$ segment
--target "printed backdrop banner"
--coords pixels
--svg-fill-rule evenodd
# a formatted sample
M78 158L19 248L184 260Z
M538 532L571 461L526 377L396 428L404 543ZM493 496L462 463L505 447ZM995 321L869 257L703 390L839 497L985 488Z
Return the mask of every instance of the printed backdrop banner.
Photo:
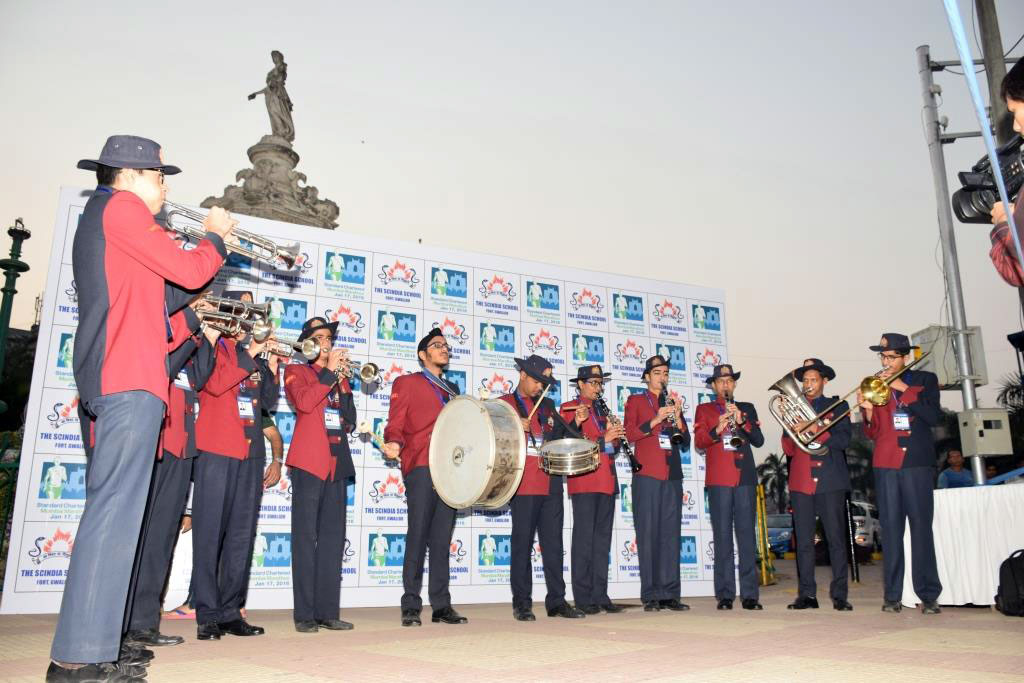
M353 358L379 364L383 381L371 390L355 382L357 412L381 435L386 424L391 384L400 375L419 371L414 346L428 328L439 326L454 350L447 376L468 394L497 396L513 389L519 377L512 359L536 353L550 360L561 383L550 395L557 402L576 397L571 379L580 366L598 362L613 374L607 402L621 416L628 395L644 389L639 377L646 359L657 352L672 358L671 390L691 421L695 405L711 398L703 383L713 365L728 359L724 291L426 246L239 216L241 228L286 243L300 242L300 257L291 271L273 267L233 254L216 278L215 288L249 289L257 302L268 302L278 338L295 340L305 319L318 314L340 322L336 344L348 348ZM73 341L78 321L77 290L70 261L73 235L90 191L63 187L60 196L33 373L1 612L9 613L57 612L85 498L85 466L73 373ZM348 606L396 606L399 602L407 526L407 504L402 474L364 436L350 438L357 474L348 489L347 539L344 545L342 605ZM456 603L509 601L510 517L506 509L460 511L450 549L452 597ZM286 472L280 483L264 493L254 548L248 605L254 608L291 608L291 486ZM684 490L680 562L683 596L711 595L713 543L705 503L703 454L683 453ZM639 582L630 475L625 458L619 458L614 541L609 558L610 594L612 598L638 598ZM179 605L189 583L190 539L178 544L167 600ZM296 418L282 391L274 419L288 447ZM569 584L572 513L566 497L564 570ZM545 591L538 545L533 557L535 599L542 600Z

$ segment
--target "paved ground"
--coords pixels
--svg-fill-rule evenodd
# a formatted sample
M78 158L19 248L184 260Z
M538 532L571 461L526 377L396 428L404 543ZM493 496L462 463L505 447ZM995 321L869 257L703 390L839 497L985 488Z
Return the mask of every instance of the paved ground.
M306 681L716 681L784 682L851 681L934 681L982 682L1024 681L1024 619L1011 619L987 608L948 608L940 615L927 617L906 608L901 615L881 614L879 565L862 568L862 584L851 589L852 614L835 612L826 600L819 611L788 612L785 607L795 596L795 568L792 561L779 561L780 584L762 589L763 612L716 612L712 598L689 599L693 609L686 613L644 613L638 607L620 615L599 615L576 621L539 616L534 624L513 622L509 605L457 605L471 621L466 627L426 624L420 629L401 629L398 608L344 610L343 617L357 624L355 631L340 633L296 634L288 611L259 611L251 613L251 622L267 627L267 636L196 642L193 622L165 621L163 630L188 637L184 645L160 650L149 674L149 681L233 681L287 683ZM0 616L0 681L41 681L55 616ZM818 585L827 587L826 568L818 568Z

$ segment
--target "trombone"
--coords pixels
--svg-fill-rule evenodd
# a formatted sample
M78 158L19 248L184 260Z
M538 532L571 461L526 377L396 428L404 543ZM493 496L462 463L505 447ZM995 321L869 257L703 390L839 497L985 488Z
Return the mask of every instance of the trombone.
M791 372L768 388L781 392L770 400L769 410L798 448L808 453L823 455L829 451L826 447L813 441L821 434L843 419L851 414L851 409L832 419L825 419L828 414L856 392L860 391L862 398L877 406L886 405L891 399L891 383L907 371L924 360L931 352L927 351L889 378L880 377L885 369L864 378L858 386L816 414L798 386ZM813 435L807 431L812 425L819 429ZM802 427L797 426L802 422L808 422Z
M299 243L281 247L268 238L235 227L231 234L240 240L250 243L251 247L246 247L239 243L225 241L225 246L228 251L273 265L280 258L290 270L295 264L299 255ZM201 226L207 215L174 202L165 200L164 204L172 209L166 213L165 221L168 228L186 237L202 240L207 232Z
M270 323L263 320L245 318L222 311L208 310L197 310L196 314L204 324L228 336L234 337L243 332L250 334L257 343L265 342L273 334L274 328Z
M272 354L290 358L296 352L300 353L307 361L312 361L319 357L321 351L318 343L314 340L308 338L301 342L292 342L276 339L271 341L263 352L264 355L268 354Z

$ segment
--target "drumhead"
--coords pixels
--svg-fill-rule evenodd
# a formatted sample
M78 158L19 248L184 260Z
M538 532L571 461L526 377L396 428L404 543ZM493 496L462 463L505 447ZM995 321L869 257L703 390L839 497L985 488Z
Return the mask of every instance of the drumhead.
M595 451L598 447L596 443L587 439L573 438L565 438L546 442L541 447L539 452L561 455L586 454Z
M495 400L481 401L463 394L450 400L439 414L432 433L429 451L429 465L434 487L440 497L451 507L458 509L473 506L494 488L493 475L499 459L508 460L510 452L516 460L521 461L525 452L525 438L514 410L506 402ZM502 417L501 433L497 432L493 423L492 410ZM517 489L523 466L519 464L512 492ZM514 431L509 430L514 423Z

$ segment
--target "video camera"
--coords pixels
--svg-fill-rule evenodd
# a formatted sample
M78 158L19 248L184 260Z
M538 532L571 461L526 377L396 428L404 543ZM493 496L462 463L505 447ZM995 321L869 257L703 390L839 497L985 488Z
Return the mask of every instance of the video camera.
M952 194L952 208L958 219L964 223L990 223L992 207L999 199L998 189L987 154L967 172L961 172L957 175L963 187ZM1013 203L1024 184L1024 156L1021 149L1024 138L1016 135L1014 139L997 150L997 157L1009 200ZM1006 207L1009 212L1013 207Z

